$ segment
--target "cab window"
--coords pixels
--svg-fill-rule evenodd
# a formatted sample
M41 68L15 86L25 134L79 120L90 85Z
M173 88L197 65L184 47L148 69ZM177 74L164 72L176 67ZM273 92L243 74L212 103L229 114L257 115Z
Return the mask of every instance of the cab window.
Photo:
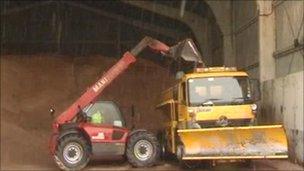
M183 82L181 83L180 94L180 98L181 102L185 103L186 101L186 89L185 91L186 87L185 89L186 85L185 82Z
M189 102L191 106L210 105L235 105L251 103L252 99L251 97L250 86L248 77L244 76L238 76L232 77L229 76L225 77L216 77L192 78L188 80Z
M84 110L91 119L91 123L98 124L105 124L123 127L124 125L123 119L122 118L121 113L118 107L112 102L96 102L96 103L84 109Z

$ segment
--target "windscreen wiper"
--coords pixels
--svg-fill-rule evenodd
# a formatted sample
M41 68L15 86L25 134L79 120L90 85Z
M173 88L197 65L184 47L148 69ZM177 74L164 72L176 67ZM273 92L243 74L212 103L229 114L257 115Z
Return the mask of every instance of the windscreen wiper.
M196 106L209 106L215 104L212 102L222 100L224 99L212 98L210 99L204 100L203 102L191 103L191 105Z
M215 104L212 102L216 101L219 101L224 99L212 98L210 99L205 100L202 104L202 106L206 106L213 105Z
M243 97L235 97L234 99L233 97L231 103L235 103L240 104L241 102L241 104L245 102L246 99ZM238 101L241 100L243 101Z

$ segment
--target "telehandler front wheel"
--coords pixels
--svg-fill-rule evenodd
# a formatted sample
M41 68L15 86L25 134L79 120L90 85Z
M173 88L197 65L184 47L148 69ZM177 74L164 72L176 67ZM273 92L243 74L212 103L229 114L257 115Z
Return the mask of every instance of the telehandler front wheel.
M126 155L129 162L132 166L137 167L149 167L154 165L159 161L160 155L160 145L157 139L153 134L146 131L141 131L133 134L129 137L127 145Z
M77 134L70 134L72 135L67 135L60 139L59 143L58 144L55 156L55 161L58 166L63 170L80 170L82 169L88 164L91 151L90 146L86 139L82 136Z

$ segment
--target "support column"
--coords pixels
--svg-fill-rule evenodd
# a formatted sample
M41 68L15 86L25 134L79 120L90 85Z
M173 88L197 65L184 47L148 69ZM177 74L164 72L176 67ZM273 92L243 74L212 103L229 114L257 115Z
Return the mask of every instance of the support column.
M216 21L220 28L222 32L223 38L223 64L226 66L236 66L236 61L234 52L233 39L233 31L232 26L234 25L230 24L233 22L232 9L232 2L230 1L206 1L206 2L212 10L216 19ZM221 8L218 7L221 6Z
M275 50L275 15L273 12L272 5L272 1L267 1L259 0L258 2L257 0L259 11L259 16L258 20L259 28L258 38L259 42L259 61L260 75L260 79L261 83L268 80L275 78L275 60L273 57L273 53Z
M224 62L223 62L225 66L232 67L236 66L235 56L234 53L233 48L235 48L231 45L233 44L232 38L232 34L231 36L229 32L229 35L225 35L224 33L223 38L223 44L224 48L223 46L224 52Z

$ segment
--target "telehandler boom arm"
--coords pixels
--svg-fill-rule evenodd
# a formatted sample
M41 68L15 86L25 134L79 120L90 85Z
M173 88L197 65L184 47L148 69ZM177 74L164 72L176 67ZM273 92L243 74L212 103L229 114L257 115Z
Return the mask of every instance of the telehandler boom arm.
M150 48L154 51L162 53L166 53L169 51L169 47L163 43L157 40L153 39L149 37L145 37L130 51L124 53L123 57L113 66L95 83L84 93L68 108L62 113L58 116L53 124L53 129L58 130L59 125L70 122L77 114L79 112L85 108L89 103L93 103L97 98L110 83L117 77L127 69L130 64L136 61L135 55L136 56L143 50L148 46Z

